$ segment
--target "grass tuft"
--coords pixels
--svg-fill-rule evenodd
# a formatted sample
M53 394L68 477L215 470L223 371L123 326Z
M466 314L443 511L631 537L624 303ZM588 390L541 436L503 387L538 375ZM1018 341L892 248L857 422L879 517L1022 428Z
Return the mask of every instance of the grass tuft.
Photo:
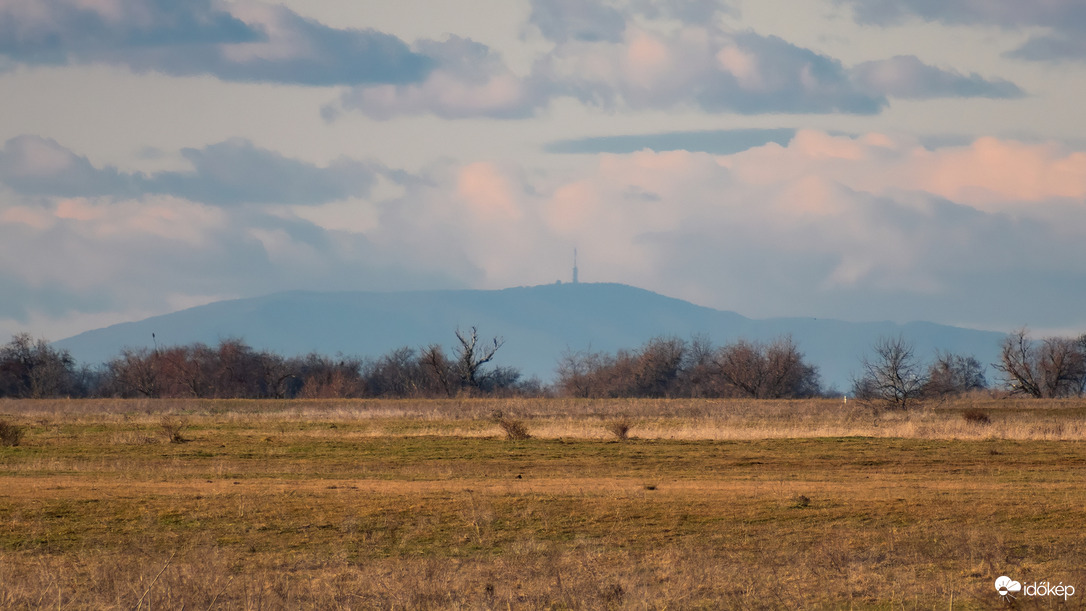
M962 418L967 422L980 425L987 425L992 422L988 413L978 408L970 408L962 411Z

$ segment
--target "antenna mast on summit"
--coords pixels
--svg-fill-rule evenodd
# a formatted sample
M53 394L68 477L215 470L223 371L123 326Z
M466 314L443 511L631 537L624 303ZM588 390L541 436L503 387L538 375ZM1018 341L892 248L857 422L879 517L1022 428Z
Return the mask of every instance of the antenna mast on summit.
M577 285L578 281L577 253L577 249L575 247L574 252L573 262L572 279L572 283Z

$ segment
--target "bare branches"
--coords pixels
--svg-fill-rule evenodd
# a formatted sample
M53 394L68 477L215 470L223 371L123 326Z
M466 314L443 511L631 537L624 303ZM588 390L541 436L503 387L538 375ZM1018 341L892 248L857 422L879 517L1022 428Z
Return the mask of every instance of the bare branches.
M674 338L654 338L635 351L620 350L615 354L567 351L559 362L558 387L569 395L587 397L722 397L785 398L814 396L821 392L817 368L807 364L791 338L784 337L767 344L749 342L744 340L716 349L704 338L699 337L688 343Z
M75 394L78 390L78 373L73 359L67 351L54 349L44 338L36 340L29 334L24 333L13 336L9 343L0 347L0 396L7 396L27 398L40 398Z
M923 392L926 397L945 397L987 388L987 381L984 374L984 368L974 356L964 356L947 352L940 352L928 370L927 380Z
M1086 344L1081 337L1077 340L1054 337L1046 338L1038 343L1030 338L1027 330L1023 328L1008 335L1001 348L1000 362L994 365L1003 375L1004 380L1013 393L1039 398L1060 397L1080 395L1086 387Z
M477 328L473 326L470 330L470 334L465 334L458 328L455 333L461 345L458 353L456 369L460 379L461 388L478 389L480 385L480 368L491 361L497 351L504 343L504 339L495 337L490 344L479 346Z
M862 357L861 362L863 373L860 379L855 381L853 391L858 398L880 400L900 409L906 409L911 402L920 396L927 380L912 345L900 335L892 338L880 338L873 346L874 355Z

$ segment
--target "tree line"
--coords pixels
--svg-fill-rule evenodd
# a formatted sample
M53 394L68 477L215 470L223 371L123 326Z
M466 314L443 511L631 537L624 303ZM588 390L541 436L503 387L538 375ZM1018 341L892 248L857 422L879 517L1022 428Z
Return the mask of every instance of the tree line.
M882 338L875 343L871 354L861 358L862 373L854 382L852 392L857 398L880 401L902 409L919 400L942 397L988 388L983 366L975 357L943 353L938 354L933 362L925 366L919 358L913 346L902 337ZM1009 394L1038 398L1080 397L1086 394L1086 333L1077 338L1049 337L1039 340L1032 339L1027 330L1022 328L1007 335L1001 345L999 361L992 366L1000 375L1001 389Z
M312 354L291 357L253 348L240 339L227 339L214 346L198 343L158 348L128 348L102 366L93 368L76 363L68 352L27 334L18 334L0 348L0 397L27 398L71 397L316 398L511 396L560 396L594 398L651 397L742 397L760 399L806 398L838 393L823 388L817 367L809 363L790 336L768 342L738 341L718 347L702 336L686 340L661 337L651 339L639 348L614 352L568 351L561 356L552 385L524 378L518 369L491 363L504 342L501 338L482 340L475 327L454 332L457 342L451 352L436 343L421 348L403 347L373 359ZM879 339L860 361L860 373L852 383L851 394L860 400L879 401L904 409L917 402L991 388L976 357L941 352L925 364L908 341L898 337ZM1080 396L1086 394L1086 337L1033 340L1024 329L1009 334L1002 344L999 363L993 364L1004 392L1040 398Z
M620 350L614 354L586 351L568 352L561 357L557 372L556 389L560 394L577 397L714 397L797 398L818 396L822 391L818 369L809 364L790 337L786 336L768 343L741 341L715 348L707 339L698 337L688 342L674 338L654 338L637 350Z
M437 343L420 349L404 347L374 359L316 354L292 357L253 348L239 339L227 339L212 347L202 343L158 348L128 348L99 368L80 367L66 350L54 348L46 341L20 333L0 349L0 397L33 398L63 397L224 398L335 398L542 395L544 386L536 380L524 380L516 368L487 366L503 343L498 337L488 342L481 342L475 327L466 332L456 331L458 346L450 354Z

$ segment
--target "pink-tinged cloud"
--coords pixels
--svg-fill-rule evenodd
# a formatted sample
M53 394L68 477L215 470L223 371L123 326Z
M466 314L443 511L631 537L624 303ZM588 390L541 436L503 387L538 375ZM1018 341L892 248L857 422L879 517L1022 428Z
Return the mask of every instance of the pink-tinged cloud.
M1086 161L1083 154L1054 146L984 138L969 145L928 149L909 138L880 134L850 137L805 130L785 146L769 144L726 156L682 151L599 155L562 175L543 175L507 161L444 162L401 184L401 195L354 197L349 204L366 209L366 223L335 223L344 201L317 202L306 208L319 223L292 214L293 206L224 206L168 195L74 197L6 192L0 200L0 283L51 288L98 303L128 302L150 310L161 306L163 294L256 294L289 288L361 290L438 285L495 288L567 279L570 250L579 248L582 280L624 282L754 316L827 316L856 319L947 318L988 326L1079 324L1074 305L1086 298L1078 278L1086 278ZM1043 290L1052 315L1029 319ZM1007 296L1005 279L1020 281L1029 292ZM53 293L40 290L42 304Z
M75 156L68 150L58 145L55 141L22 135L7 142L2 157L6 164L5 173L19 176L30 177L51 176L71 168L75 163Z
M812 130L802 130L786 148L771 144L722 158L721 163L731 168L740 179L748 183L765 185L793 181L809 175L822 176L857 190L883 196L893 191L921 191L984 210L1021 209L1024 204L1068 200L1073 204L1086 197L1086 153L1071 151L1052 143L1030 143L992 138L980 138L970 145L948 147L931 150L908 138L895 138L882 134L870 134L860 137L836 136Z
M921 188L949 199L983 208L1064 198L1075 200L1074 205L1083 205L1082 199L1086 197L1086 153L1067 151L1057 144L1031 144L982 137L967 147L936 151L929 154L918 152L916 161Z
M55 224L55 217L39 207L33 206L12 206L0 209L0 225L6 225L14 227L23 226L28 229L39 231L47 230Z
M494 221L503 222L519 219L523 214L517 201L510 182L493 163L477 162L464 167L459 172L457 192L475 218L485 221Z

